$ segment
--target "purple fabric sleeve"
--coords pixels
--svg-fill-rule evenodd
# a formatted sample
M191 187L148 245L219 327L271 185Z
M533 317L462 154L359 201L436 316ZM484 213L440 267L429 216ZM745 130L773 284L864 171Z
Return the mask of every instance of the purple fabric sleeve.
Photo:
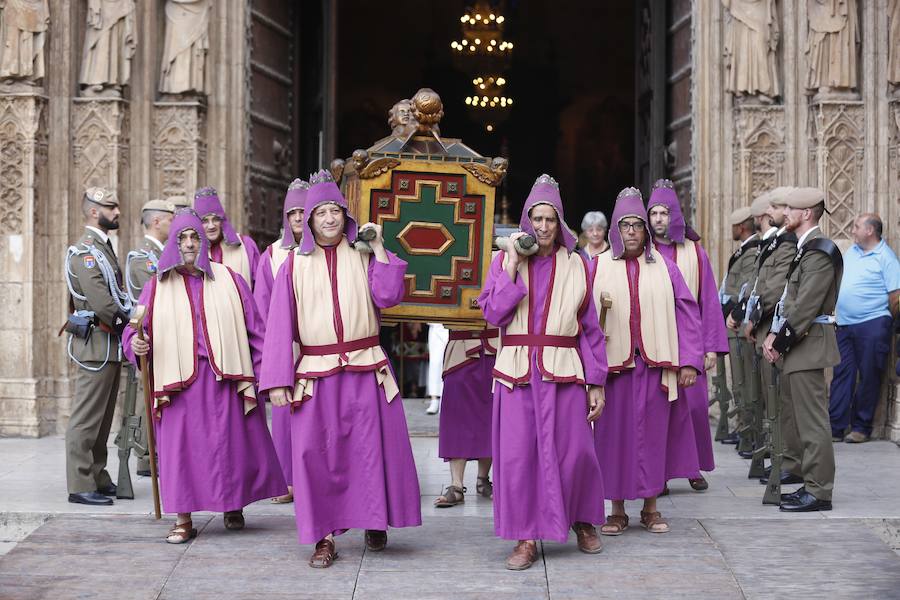
M251 278L255 277L260 257L260 252L254 240L246 235L240 235L241 240L247 254L249 263ZM251 287L256 284L250 281Z
M505 327L512 319L517 305L529 292L523 282L517 276L515 281L511 280L502 265L504 253L500 252L493 261L478 301L487 322L498 327Z
M592 292L589 287L586 292L588 296L587 308L581 318L581 334L579 338L579 348L584 368L585 382L590 385L605 386L608 368L605 346L605 337L599 325L599 319L592 296Z
M264 345L265 329L266 324L261 317L249 285L245 282L241 276L231 271L232 277L236 285L242 301L244 317L253 365L254 373L258 376L261 370Z
M703 343L700 328L700 318L699 307L692 294L688 288L679 269L675 263L666 258L662 257L666 263L672 283L675 297L675 313L679 347L679 366L693 366L699 373L703 373Z
M407 262L401 259L391 252L387 251L389 263L381 263L372 255L368 267L368 275L369 285L373 302L377 308L382 309L393 307L401 302L405 291L404 278L407 266Z
M727 334L725 323L718 294L718 288L709 258L702 246L699 250L700 265L700 281L699 306L701 325L701 329L703 333L703 352L715 352L721 354L727 354L729 350Z
M269 308L274 280L271 269L271 255L270 248L267 248L261 256L257 266L253 291L253 295L258 310L264 321L269 313Z
M259 389L263 391L281 387L292 387L294 382L295 368L293 356L293 343L299 339L293 284L293 261L284 261L275 278L269 306L261 369L259 375Z

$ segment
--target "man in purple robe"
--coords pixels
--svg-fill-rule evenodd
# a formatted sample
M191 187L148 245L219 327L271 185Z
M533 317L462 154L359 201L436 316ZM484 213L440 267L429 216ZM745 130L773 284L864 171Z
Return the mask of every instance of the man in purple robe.
M403 409L396 381L378 338L381 309L398 304L403 297L406 263L384 249L380 226L365 224L375 229L376 239L369 242L373 254L358 252L351 245L357 238L357 224L347 210L347 204L327 170L313 176L306 200L303 235L300 247L279 269L272 292L260 383L275 406L290 406L296 522L300 544L317 544L308 564L315 568L329 567L337 557L334 537L350 528L364 528L367 549L375 552L386 548L387 528L421 525L420 492ZM294 359L293 344L299 344L299 361Z
M656 498L665 486L671 410L674 404L685 401L679 394L679 387L686 388L694 384L703 367L703 358L698 307L677 266L654 250L647 229L647 214L639 190L627 187L618 196L609 232L612 251L598 256L593 288L595 303L608 294L612 303L606 315L604 326L607 337L607 359L610 374L606 386L607 402L603 417L594 427L596 451L605 476L606 498L612 500L612 510L600 532L605 535L620 535L628 526L629 520L625 510L624 500L643 499L641 525L654 534L667 532L670 528L657 509Z
M700 237L691 227L687 226L671 179L661 179L654 183L648 206L648 215L655 248L660 254L678 266L687 285L699 306L704 357L704 368L698 375L696 384L679 392L685 401L672 406L667 469L667 479L687 477L693 490L702 491L708 489L708 483L699 471L712 471L715 467L709 418L709 404L706 372L715 367L718 354L725 355L729 352L726 327L719 300L716 282L708 255L699 242ZM662 494L669 493L667 486Z
M211 261L224 264L240 275L253 289L256 270L260 255L258 248L253 240L248 236L237 233L228 218L216 190L210 186L197 191L194 198L193 209L200 216L209 246L209 257Z
M269 246L261 255L256 271L253 295L260 313L265 321L269 313L272 288L278 271L283 262L289 258L302 239L304 206L309 183L296 178L289 186L284 200L282 237ZM290 408L286 406L273 406L271 429L272 437L285 480L288 484L288 494L273 499L274 503L289 503L293 501L292 471L292 452L290 432Z
M207 243L199 217L191 210L186 208L175 215L169 237L158 263L157 277L145 284L138 303L147 308L144 324L146 338L142 341L131 327L126 329L122 346L128 359L138 365L138 356L148 356L157 420L155 424L162 501L165 511L177 513L177 523L166 538L169 543L183 543L196 536L190 513L198 511L225 512L225 527L233 531L244 527L243 507L258 500L284 494L286 487L265 421L265 411L257 404L253 382L262 356L263 326L247 282L225 266L209 264Z
M604 339L590 293L591 268L585 257L575 251L576 238L566 224L557 182L544 174L536 182L524 205L519 232L511 236L508 250L495 257L478 301L488 322L502 329L502 343L495 362L492 452L494 464L494 516L496 536L519 542L505 564L509 570L527 570L537 559L536 539L566 542L570 528L575 530L580 551L598 554L602 548L593 523L603 523L603 476L592 444L591 425L603 411L606 370ZM537 238L538 254L523 257L515 248L515 240L527 234Z

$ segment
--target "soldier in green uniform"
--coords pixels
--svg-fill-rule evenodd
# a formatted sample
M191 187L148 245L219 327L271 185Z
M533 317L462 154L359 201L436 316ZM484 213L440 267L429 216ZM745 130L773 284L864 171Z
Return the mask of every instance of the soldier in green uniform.
M770 330L763 344L764 355L769 364L783 360L781 385L782 411L789 416L785 421L792 424L784 429L786 448L799 450L799 462L785 463L791 474L802 478L803 486L792 494L782 494L780 510L788 512L801 512L831 510L835 468L824 370L841 362L836 339L834 311L843 268L842 256L836 245L823 234L818 224L825 211L825 193L817 188L797 188L786 194L785 227L798 237L797 252L788 269L787 278Z
M106 470L108 438L117 398L122 358L120 343L121 333L128 321L131 303L122 285L122 275L107 232L117 229L120 211L118 201L113 193L103 188L88 188L82 200L85 231L76 244L68 249L65 270L72 312L64 329L69 333L67 349L70 357L78 366L69 424L66 433L66 453L68 502L96 505L111 505L117 489Z
M137 305L143 286L156 274L159 257L168 238L169 230L175 211L175 204L168 200L153 199L145 203L141 211L141 219L144 232L144 237L135 249L127 254L125 266L125 277L126 289L133 305ZM150 466L148 456L138 456L137 475L150 476ZM146 423L142 421L143 439L147 439Z
M732 239L741 244L729 259L727 272L720 291L720 297L725 319L737 312L749 293L747 282L750 273L754 271L755 262L758 254L759 236L750 208L743 207L734 211L729 218L732 229ZM732 391L736 406L740 409L747 396L744 366L740 347L741 339L736 328L728 328L729 355L732 377ZM737 432L731 438L723 441L727 443L737 443ZM727 418L726 414L719 418Z

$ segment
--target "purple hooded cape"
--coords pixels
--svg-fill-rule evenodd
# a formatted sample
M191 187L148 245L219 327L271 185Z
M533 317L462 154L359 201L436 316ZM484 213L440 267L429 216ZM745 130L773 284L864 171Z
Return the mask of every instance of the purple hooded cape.
M618 224L626 217L635 217L640 219L647 225L647 211L644 206L640 191L632 187L626 187L618 194L608 233L608 237L614 259L620 259L624 256L625 250L624 242ZM645 252L648 263L653 261L651 253L652 243L648 234L645 240Z
M195 194L193 207L196 213L202 218L210 214L218 216L222 221L222 230L224 242L229 245L241 245L241 239L231 224L227 217L221 202L215 189L211 187L205 187L198 190Z
M695 241L699 241L700 237L691 227L687 226L672 181L668 179L659 179L653 184L650 199L647 205L647 211L656 206L662 206L668 209L670 218L668 232L669 239L677 243L684 243L685 238Z
M312 253L316 244L310 221L316 208L324 204L331 203L341 207L344 211L345 217L344 233L347 237L348 242L352 244L356 241L358 230L358 224L349 211L348 204L334 180L330 172L326 170L321 170L310 177L310 186L306 196L303 235L299 252L305 255Z
M170 229L170 234L159 260L157 275L160 281L168 271L185 264L179 248L179 237L184 231L194 230L200 239L200 249L193 265L208 277L213 278L208 251L209 243L205 235L200 217L193 209L185 208L176 211Z
M577 242L577 238L565 222L563 208L559 190L559 185L550 175L542 174L535 182L525 202L520 221L520 230L534 236L535 232L530 219L530 212L533 207L539 204L546 204L552 206L556 212L559 222L559 228L557 234L557 242L561 245L566 247L569 252L573 251Z
M286 249L292 247L295 243L293 234L289 223L288 214L294 210L300 209L304 211L309 187L308 183L298 178L291 183L288 189L284 200L283 213L283 232L280 246Z

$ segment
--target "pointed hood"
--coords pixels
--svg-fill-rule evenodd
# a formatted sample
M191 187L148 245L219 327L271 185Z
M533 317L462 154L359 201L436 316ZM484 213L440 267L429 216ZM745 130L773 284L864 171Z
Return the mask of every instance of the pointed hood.
M169 236L158 262L158 276L160 281L168 271L185 264L179 249L179 237L184 231L194 230L200 239L200 249L195 262L196 267L209 277L213 277L209 257L209 243L204 233L202 222L198 214L192 208L183 208L177 210L171 224Z
M532 208L539 204L547 204L554 208L558 218L559 226L556 241L570 252L574 250L577 240L575 235L565 222L564 213L558 184L550 175L542 174L535 182L525 202L520 219L520 229L525 232L536 237L535 232L531 223L529 214Z
M632 187L626 187L618 195L612 215L612 221L609 228L608 237L614 259L621 259L625 252L624 242L619 227L620 221L627 217L635 217L641 219L646 224L648 219L647 214L640 191ZM650 231L646 230L645 251L648 262L652 261L651 251L652 245Z
M193 208L196 213L201 219L208 215L212 214L218 216L222 221L222 230L223 240L226 244L236 246L241 244L240 238L227 217L222 204L215 189L211 187L205 187L198 190L195 194L194 199Z
M700 237L693 229L687 226L672 181L668 179L659 179L653 185L651 195L647 205L648 213L654 206L662 206L668 209L669 217L668 238L677 243L683 243L685 238L695 241L699 241Z
M309 254L314 251L316 244L310 221L316 208L324 204L332 203L344 209L345 218L344 232L350 245L356 241L358 229L357 222L349 212L347 202L336 184L332 175L328 170L321 170L310 177L310 186L306 195L303 236L300 247L300 254Z
M280 246L285 249L290 248L295 245L294 237L289 223L288 214L294 210L301 209L305 209L306 198L309 187L308 183L298 178L291 183L288 189L284 200L283 213L283 231Z

